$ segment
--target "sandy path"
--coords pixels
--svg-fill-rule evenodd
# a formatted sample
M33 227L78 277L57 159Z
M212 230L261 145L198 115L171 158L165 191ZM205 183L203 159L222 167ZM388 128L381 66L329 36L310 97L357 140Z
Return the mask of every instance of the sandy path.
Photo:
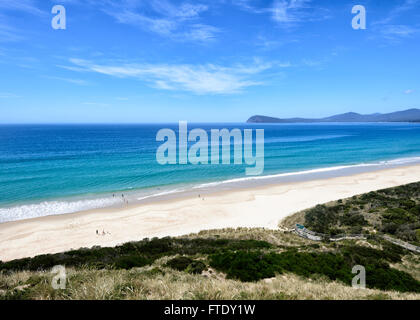
M46 217L0 224L0 260L5 261L13 259L47 253L54 253L82 247L101 246L112 246L125 242L149 237L175 236L207 229L234 227L258 227L275 228L281 219L295 212L318 204L384 188L420 181L420 165L416 165L353 175L351 176L283 184L204 195L204 199L196 197L163 201L119 209L103 209L71 214ZM96 230L110 232L104 236L96 234Z

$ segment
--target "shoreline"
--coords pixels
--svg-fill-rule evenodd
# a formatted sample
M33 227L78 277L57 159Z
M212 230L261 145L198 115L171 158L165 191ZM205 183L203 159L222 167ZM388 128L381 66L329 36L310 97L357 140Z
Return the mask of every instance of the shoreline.
M347 176L368 172L420 164L420 156L407 157L352 164L343 164L324 167L306 168L296 171L274 173L258 176L233 177L214 181L194 182L127 190L75 196L18 203L11 206L0 207L0 225L7 222L20 221L48 216L74 214L74 213L105 209L127 209L126 199L130 206L153 203L159 201L179 199L205 194L216 193L222 191L228 192L238 190L286 183L290 183Z
M176 236L212 229L247 227L260 227L275 229L281 220L294 213L319 204L368 192L420 181L420 164L373 171L344 176L324 178L306 181L299 181L252 187L227 191L221 190L209 193L201 193L200 197L190 195L174 199L164 199L154 202L130 205L122 208L106 208L89 210L75 213L47 216L25 220L0 223L0 260L5 261L49 253L55 253L83 247L102 246L114 246L126 242L155 237ZM106 235L96 235L96 229L100 234L104 230Z

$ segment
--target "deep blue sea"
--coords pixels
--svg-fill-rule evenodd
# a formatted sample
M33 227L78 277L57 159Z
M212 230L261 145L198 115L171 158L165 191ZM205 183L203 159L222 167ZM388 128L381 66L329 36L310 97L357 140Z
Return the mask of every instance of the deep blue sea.
M178 131L178 124L147 125L0 125L0 222L54 214L58 214L121 204L121 194L125 193L130 200L139 200L158 194L167 194L233 179L245 178L245 165L159 165L156 160L156 151L161 142L156 142L156 133L164 127ZM265 129L265 176L323 168L334 168L338 166L352 166L420 162L420 124L407 124L403 123L387 124L374 124L210 124L188 124L188 128L219 129Z

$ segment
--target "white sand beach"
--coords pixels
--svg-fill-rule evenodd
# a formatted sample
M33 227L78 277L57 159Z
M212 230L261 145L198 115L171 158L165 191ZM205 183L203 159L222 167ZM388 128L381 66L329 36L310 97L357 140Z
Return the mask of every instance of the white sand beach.
M48 253L55 253L82 247L103 246L114 246L125 242L154 237L175 236L211 229L233 227L255 227L276 228L280 220L293 213L315 205L371 191L420 181L420 165L415 165L352 175L350 176L274 185L201 195L201 197L193 196L177 199L165 200L118 209L111 208L94 210L72 214L58 215L0 224L0 260L5 261Z

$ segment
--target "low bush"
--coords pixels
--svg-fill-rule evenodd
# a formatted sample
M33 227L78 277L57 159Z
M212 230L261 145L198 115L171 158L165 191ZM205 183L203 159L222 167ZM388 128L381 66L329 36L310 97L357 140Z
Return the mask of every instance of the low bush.
M190 258L184 256L180 256L172 259L167 262L166 266L179 271L185 271L192 274L200 274L205 270L207 269L207 266L201 261L194 260Z
M154 262L142 256L136 255L128 255L126 256L122 256L116 259L113 266L117 269L130 269L136 267L142 267Z
M306 211L304 225L309 229L313 231L331 236L341 233L351 233L353 234L364 233L369 227L385 233L390 234L404 241L412 242L414 244L420 243L420 238L415 230L420 229L420 182L393 188L391 188L365 194L340 201L333 205L319 205Z
M194 261L184 270L187 272L193 274L200 274L207 269L207 267L205 263L201 261Z
M383 251L365 247L351 246L342 248L338 253L317 253L299 252L292 250L280 253L272 253L265 254L259 251L247 252L243 251L235 252L230 251L214 254L209 257L210 266L225 273L229 278L247 282L273 277L277 273L290 272L305 277L315 277L319 275L325 276L332 280L338 280L350 286L354 276L352 269L354 265L363 265L366 269L366 287L387 290L395 290L403 292L420 292L420 283L409 274L389 267L388 261L397 262L402 260L399 250L391 246L391 251L387 253Z
M193 261L193 260L187 257L181 256L182 257L177 257L172 259L167 262L166 266L179 271L183 271L187 269L187 268Z
M183 255L206 254L210 254L215 253L221 250L242 250L265 249L272 248L272 245L265 241L249 240L217 239L176 239L167 237L160 239L146 239L141 241L128 243L112 248L108 248L94 247L90 249L83 248L62 253L37 256L33 258L26 258L0 263L0 271L24 271L22 270L34 271L47 270L56 265L64 265L70 267L74 267L87 266L98 269L109 268L123 268L138 267L153 263L156 259L166 256L179 254Z
M210 256L210 265L216 269L226 273L228 278L240 280L246 282L256 281L265 278L269 278L274 276L277 270L275 265L269 263L267 255L264 255L260 252L252 252L240 251L236 252L229 251L216 254Z

